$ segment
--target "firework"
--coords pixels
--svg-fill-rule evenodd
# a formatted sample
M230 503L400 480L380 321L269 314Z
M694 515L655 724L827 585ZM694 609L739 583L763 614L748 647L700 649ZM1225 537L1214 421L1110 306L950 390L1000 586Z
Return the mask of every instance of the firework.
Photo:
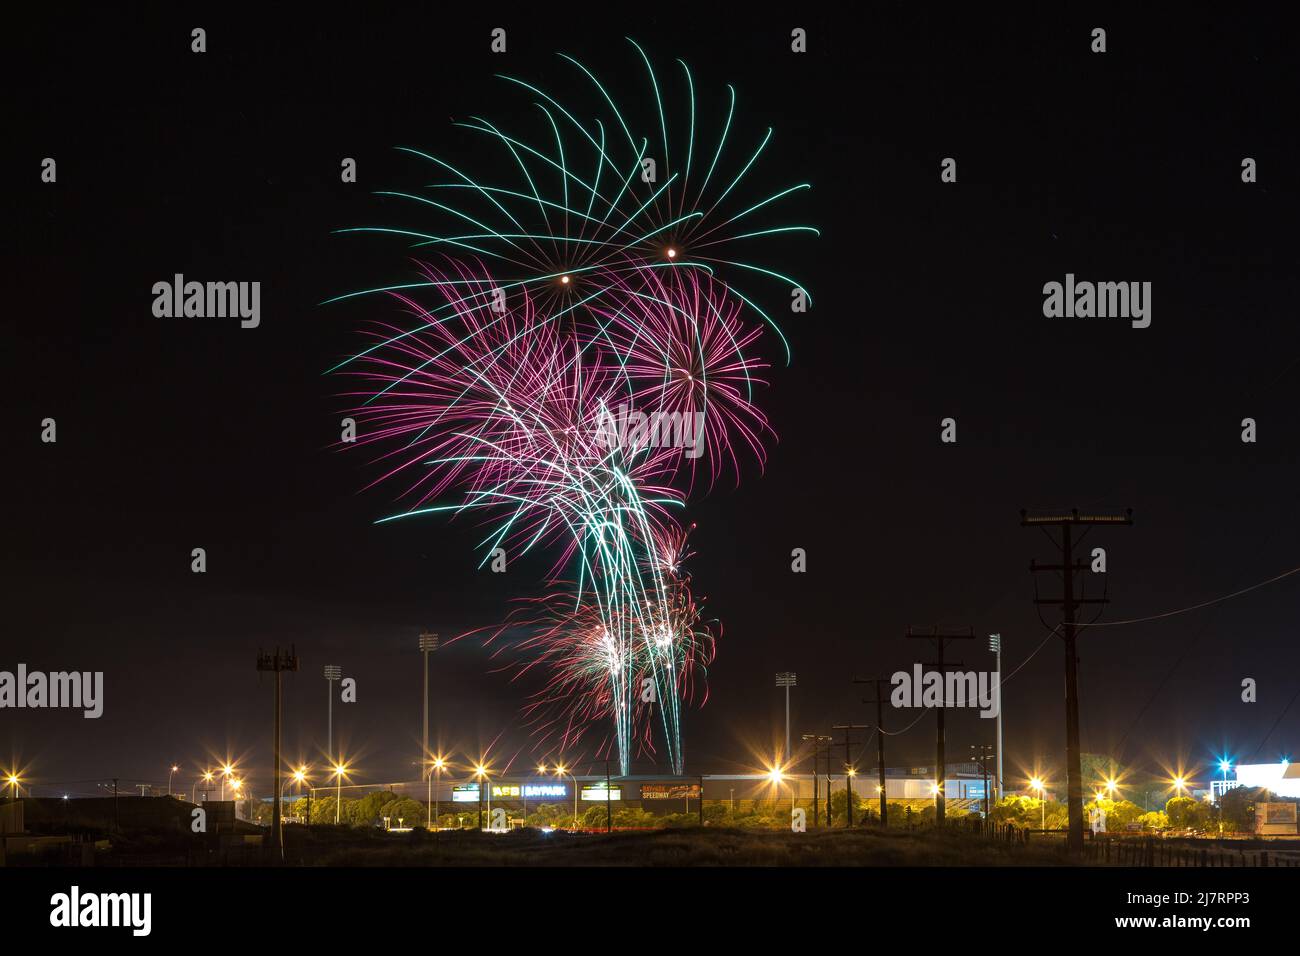
M512 79L538 96L554 139L539 147L480 118L461 126L489 136L510 154L522 183L481 184L444 160L419 152L456 181L431 184L428 196L387 191L434 213L427 232L363 226L352 230L403 234L436 258L419 261L420 281L339 296L384 293L400 304L408 320L371 323L365 348L332 370L349 377L359 445L376 449L377 484L396 484L403 510L382 521L436 513L473 513L483 522L485 562L497 548L554 553L548 595L523 605L486 640L517 655L516 673L545 672L546 684L525 710L539 735L573 745L598 718L612 719L613 734L601 745L616 749L623 774L636 753L657 754L659 737L671 770L682 773L681 716L714 653L714 633L703 625L683 567L686 535L675 518L700 478L710 485L724 472L740 473L742 455L763 462L767 420L754 402L766 364L754 352L769 317L735 284L737 275L760 274L799 287L775 270L726 257L730 244L811 227L746 228L751 214L807 187L803 183L754 201L740 187L772 135L731 167L735 93L706 167L699 169L694 89L689 68L680 63L690 99L683 155L672 151L660 84L648 58L636 47L646 65L659 123L641 138L595 76L575 60L564 58L590 82L610 114L585 123L542 90Z

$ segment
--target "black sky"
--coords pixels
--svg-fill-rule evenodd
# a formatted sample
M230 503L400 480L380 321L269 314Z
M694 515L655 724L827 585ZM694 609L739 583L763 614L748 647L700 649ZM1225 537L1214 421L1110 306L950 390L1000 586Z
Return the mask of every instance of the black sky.
M691 63L705 118L721 123L724 83L738 88L738 128L753 137L774 126L764 178L813 184L801 217L823 233L774 253L817 296L814 311L784 322L795 357L773 369L763 402L778 435L767 464L694 504L694 584L724 627L704 709L689 715L684 746L689 770L726 770L772 748L781 715L773 671L797 670L795 734L869 718L849 677L908 668L919 656L901 637L908 623L1002 632L1009 670L1043 642L1028 561L1054 558L1047 539L1018 525L1019 508L1135 509L1136 526L1093 533L1109 554L1110 619L1139 617L1215 598L1299 565L1295 189L1294 56L1281 23L1179 13L1149 24L1116 15L1041 15L1031 23L925 14L742 16L653 12L638 20L501 13L460 19L432 10L286 20L65 18L14 26L6 213L4 606L0 668L104 670L108 702L98 722L65 712L0 712L0 749L42 781L161 780L173 760L191 769L227 752L268 763L270 690L253 669L257 649L295 643L305 669L288 680L288 752L313 756L324 732L326 662L359 679L360 701L335 713L365 780L409 779L419 739L419 629L456 633L500 620L509 599L535 592L545 563L522 559L505 576L479 571L472 522L372 523L394 510L391 490L359 491L371 476L361 456L335 454L340 383L321 373L347 354L382 301L322 307L324 298L411 275L404 245L330 230L381 221L395 209L370 191L420 187L429 173L392 146L456 154L452 119L478 113L507 123L535 109L492 73L509 72L563 90L562 50L583 58L627 97L645 90L622 36L633 35L657 61ZM1298 687L1297 577L1201 612L1087 634L1081 649L1083 748L1146 766L1253 753ZM462 643L435 658L435 725L445 748L476 754L494 739L503 760L527 745L515 716L522 690L489 671L483 651ZM1063 766L1062 652L1055 638L1006 686L1008 766ZM179 272L197 279L262 281L262 328L242 331L233 320L155 319L150 286ZM1153 324L1043 318L1041 286L1070 272L1087 279L1153 282ZM932 762L932 716L890 742L893 765ZM1300 707L1291 708L1257 757L1273 760L1300 740ZM963 715L949 721L949 753L960 757L992 723ZM491 27L508 28L509 54L487 52ZM809 29L809 54L789 53L790 27ZM1089 53L1091 27L1108 28L1108 53ZM191 27L207 28L209 53L189 53ZM958 445L939 443L939 421L958 419ZM342 157L358 159L360 183L339 182ZM39 183L43 156L58 158L58 184ZM958 158L959 183L939 182L942 157ZM962 655L970 667L990 666L982 640ZM40 443L40 419L58 419L58 444ZM1241 678L1259 680L1259 703L1240 702ZM190 574L191 548L207 549L209 572ZM1242 445L1239 421L1258 420L1259 443ZM807 549L808 573L790 573L791 548ZM1244 156L1258 160L1259 183L1240 182Z

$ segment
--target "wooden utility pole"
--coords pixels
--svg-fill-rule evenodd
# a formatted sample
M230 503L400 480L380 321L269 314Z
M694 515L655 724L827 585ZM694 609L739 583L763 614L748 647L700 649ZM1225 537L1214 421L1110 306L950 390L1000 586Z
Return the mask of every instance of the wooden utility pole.
M878 761L878 786L880 805L879 810L881 827L887 827L887 794L885 754L884 744L885 736L883 725L883 707L886 695L882 687L890 682L886 678L855 678L853 682L857 684L874 684L876 695L874 699L864 699L862 703L875 703L877 714L876 732L878 737L877 757Z
M1059 599L1035 598L1037 605L1061 605L1063 615L1062 636L1065 647L1065 677L1067 804L1069 827L1067 846L1071 854L1083 854L1083 789L1081 767L1077 674L1076 611L1080 605L1109 603L1106 598L1075 597L1074 581L1075 575L1090 568L1088 564L1073 559L1073 547L1082 540L1083 534L1076 541L1073 532L1076 527L1090 528L1097 525L1132 526L1132 508L1123 515L1081 515L1076 507L1068 514L1030 516L1025 509L1021 509L1021 527L1058 527L1061 537L1059 543L1062 559L1061 565L1041 565L1031 560L1030 573L1048 571L1060 573L1064 595Z
M824 752L827 758L828 776L828 827L830 823L829 799L830 743L833 739L829 736L804 734L801 739L813 742L813 768L814 786L813 803L815 828L820 827L819 764L819 757Z
M942 631L935 625L928 631L908 628L905 635L907 639L921 639L933 641L936 651L936 661L923 663L923 667L936 667L944 686L941 692L941 700L937 712L936 739L936 823L943 826L946 816L946 768L945 739L946 679L946 667L962 666L962 661L944 663L944 649L948 641L956 639L975 639L973 626L965 631Z
M844 730L846 794L846 827L851 828L853 824L852 798L853 794L852 783L852 778L856 771L852 761L851 750L853 731L868 729L869 725L849 724L845 725L833 725L832 730ZM829 787L829 778L828 781L828 826L830 822Z
M272 776L274 790L271 840L272 862L284 862L283 842L281 796L282 792L281 737L282 715L282 671L298 671L298 659L293 648L288 652L283 652L277 647L273 654L258 653L256 670L274 672L273 749L274 772Z

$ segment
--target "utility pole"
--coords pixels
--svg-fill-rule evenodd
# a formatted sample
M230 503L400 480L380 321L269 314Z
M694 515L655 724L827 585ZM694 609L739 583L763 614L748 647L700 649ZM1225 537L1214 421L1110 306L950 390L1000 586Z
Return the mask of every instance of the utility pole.
M829 781L830 753L829 746L833 738L829 736L804 734L801 740L813 742L813 766L814 788L813 800L814 818L814 827L818 829L820 825L819 790L819 768L818 759L822 752L826 752L828 771L828 801L829 799ZM828 826L830 821L828 803Z
M885 693L882 685L890 683L886 678L855 678L853 682L857 684L874 684L876 693L874 700L864 699L863 703L875 703L877 710L877 722L876 731L878 738L878 786L880 805L879 809L881 828L887 827L887 791L884 741L885 733L883 726L883 708Z
M846 725L833 725L832 730L844 730L846 794L846 828L852 828L853 821L852 796L853 798L852 778L856 771L851 756L851 749L853 730L866 730L870 725L848 724ZM828 798L828 825L830 816L829 803Z
M605 764L605 778L606 786L604 796L606 804L607 828L607 832L612 832L612 806L611 799L612 795L610 773L610 760L606 757Z
M996 654L995 670L997 674L997 690L998 712L996 718L996 780L998 799L1003 797L1003 714L1004 702L1002 694L1002 666L1001 659L1002 639L1000 633L989 634L989 650Z
M419 636L419 649L423 653L424 663L424 699L423 722L423 749L420 762L422 776L427 773L429 761L429 655L431 651L437 650L440 641L437 633L423 632Z
M791 759L790 716L790 688L797 684L797 675L793 672L780 672L775 675L777 688L785 687L785 742L784 759L788 765Z
M941 632L936 625L927 632L908 628L905 635L909 639L920 639L933 641L936 650L937 660L922 665L936 667L944 685L937 713L936 738L936 824L941 825L945 824L946 812L945 713L947 704L946 691L946 666L963 666L961 661L944 663L944 649L948 641L956 639L975 639L973 627L964 632L960 631Z
M337 755L334 750L332 727L332 718L333 682L341 680L341 667L336 665L326 665L323 670L323 675L327 682L328 692L327 698L328 702L328 735L327 744L329 759L338 767Z
M986 824L989 819L991 808L989 786L989 762L994 758L989 745L973 745L969 747L973 752L972 756L981 770L983 778L984 814Z
M257 671L274 672L273 735L273 811L271 841L273 863L284 861L281 800L282 792L281 737L282 715L282 671L298 671L298 659L293 647L287 652L282 652L278 646L273 654L259 653L257 659Z
M1036 605L1061 605L1063 615L1062 632L1065 648L1066 760L1069 831L1067 844L1070 854L1081 855L1083 850L1083 788L1081 766L1077 672L1076 611L1081 604L1107 604L1109 599L1075 597L1074 584L1075 575L1089 568L1089 564L1073 559L1073 546L1081 542L1093 525L1132 526L1132 508L1123 515L1081 515L1076 507L1069 514L1030 516L1025 509L1021 509L1021 527L1038 527L1045 531L1053 525L1059 529L1061 537L1059 544L1062 560L1061 565L1041 565L1031 560L1030 573L1045 571L1060 572L1064 595L1059 599L1035 597ZM1072 534L1077 526L1085 529L1077 541Z

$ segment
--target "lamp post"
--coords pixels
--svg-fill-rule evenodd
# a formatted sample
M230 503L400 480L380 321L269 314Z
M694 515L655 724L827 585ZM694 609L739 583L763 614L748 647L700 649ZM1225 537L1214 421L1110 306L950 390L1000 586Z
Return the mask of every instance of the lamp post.
M424 673L423 685L424 689L423 712L423 736L422 765L427 764L429 752L429 653L438 649L440 639L436 633L428 632L422 632L419 636L419 648L423 655Z
M797 675L793 672L778 672L776 676L776 687L785 689L785 745L784 756L787 761L791 758L790 724L790 688L797 685Z
M1044 795L1045 785L1041 778L1035 777L1029 781L1030 788L1038 792L1040 801L1040 828L1045 831L1045 797Z
M783 769L779 763L774 763L773 767L769 770L767 775L769 780L777 790L779 800L779 787L782 782L788 782L790 787L792 820L796 805L796 796L793 778L787 778L784 773Z
M481 761L475 768L475 777L478 782L478 801L479 805L478 818L478 823L480 831L484 830L483 823L483 814L484 794L487 784L489 771ZM489 795L487 806L488 814L490 819L491 810L490 797Z
M310 769L304 766L296 769L293 773L291 779L297 786L297 793L300 799L303 785L307 780L307 772ZM310 816L308 812L307 822L310 823ZM290 782L286 779L285 786Z
M578 787L575 775L569 774L567 768L562 764L557 764L555 771L556 776L562 778L566 775L568 775L573 785L574 790L573 797L574 801L573 822L574 829L577 829L578 823Z
M196 779L192 787L192 792L191 803L196 803L196 793L198 781L199 782L211 783L214 776L213 772L209 770L204 772L201 778ZM210 791L205 790L205 794Z
M234 771L232 764L226 763L221 770L222 779L221 786L221 799L224 803L225 797L225 789L226 779L232 775Z
M428 774L429 788L428 800L426 806L427 811L431 814L428 819L426 829L433 830L433 822L439 815L435 809L429 810L435 803L432 791L434 776L436 772L438 780L439 799L440 797L440 783L441 771L445 763L441 756L436 756L431 763Z
M341 794L341 782L347 768L341 763L337 763L334 768L333 772L336 777L336 802L335 825L339 824L340 820Z
M172 779L174 775L179 769L178 765L172 764L169 771L168 796L172 796Z
M10 803L16 803L16 798L17 792L20 782L19 776L15 772L10 772L5 779L6 784L9 786L11 793Z
M323 669L323 675L327 682L328 691L327 696L328 707L327 714L327 752L331 759L336 759L333 746L332 725L332 718L333 682L341 680L341 667L336 665L326 665Z

